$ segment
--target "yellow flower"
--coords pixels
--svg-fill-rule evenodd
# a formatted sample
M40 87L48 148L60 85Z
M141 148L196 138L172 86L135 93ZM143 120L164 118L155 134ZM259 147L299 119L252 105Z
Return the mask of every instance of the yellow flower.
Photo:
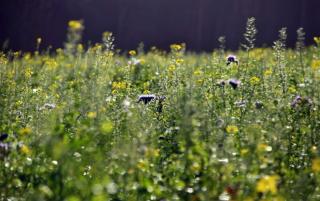
M256 85L260 82L260 78L259 78L255 76L254 76L250 78L250 84L252 85Z
M258 144L257 149L259 152L268 152L272 151L272 147L266 144L262 143L259 143L261 144Z
M243 156L247 154L248 152L249 154L249 149L245 148L240 150L240 155Z
M54 59L46 59L45 62L46 67L47 66L49 70L53 70L57 68L58 64Z
M190 168L192 172L197 173L201 170L201 167L199 163L195 162L194 161Z
M126 82L113 82L112 84L112 88L113 90L122 89L126 89L127 85Z
M146 59L140 59L140 64L144 65L146 61L144 60Z
M176 61L176 65L177 63L178 65L183 63L185 61L182 59L176 59L175 63Z
M31 151L29 147L25 145L22 145L20 148L21 152L27 155L30 155L31 153Z
M239 130L237 126L233 125L228 125L226 128L227 133L231 134L235 134L239 132Z
M320 172L320 158L316 158L312 160L312 171L316 173Z
M93 119L97 117L97 113L95 112L88 112L87 117L91 119Z
M271 75L272 75L272 70L271 69L267 69L266 71L265 69L264 75L267 77Z
M182 49L182 45L178 44L172 44L170 47L172 51L180 51Z
M25 71L25 77L27 78L31 78L31 77L33 73L30 67L27 67Z
M137 167L141 170L143 171L146 170L147 166L147 162L144 160L140 159L137 164Z
M319 45L320 43L320 37L314 37L314 40L317 45Z
M277 185L279 178L280 177L276 175L272 175L270 176L265 176L260 179L259 180L256 185L256 191L259 192L264 193L271 192L273 194L277 193Z
M201 85L205 82L204 81L203 79L198 79L196 82L196 84Z
M296 89L294 86L290 86L288 89L289 92L293 94L296 93L297 90Z
M77 31L83 29L82 21L78 20L73 20L69 21L68 25L71 30Z
M176 66L174 65L170 65L168 68L169 72L171 72L171 73L175 71L176 70Z
M147 148L147 149L145 153L146 156L149 157L158 157L160 154L160 150L159 149Z
M316 70L320 69L320 60L316 59L318 60L313 60L311 64L311 66L312 70L316 71Z
M135 56L137 54L135 50L130 50L129 53L130 56Z
M23 128L22 127L19 131L19 134L22 135L28 135L32 132L31 128L27 127Z
M82 44L78 44L77 47L77 52L79 53L83 52L83 48L84 49Z
M100 127L100 130L103 134L107 134L112 132L113 130L113 123L110 121L106 121L102 123Z
M200 76L202 73L202 71L200 70L196 70L196 72L195 70L193 74L196 76Z

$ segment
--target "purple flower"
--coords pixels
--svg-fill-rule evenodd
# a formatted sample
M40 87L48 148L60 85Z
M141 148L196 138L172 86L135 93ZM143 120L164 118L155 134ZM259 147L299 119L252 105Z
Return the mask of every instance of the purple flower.
M238 61L236 56L234 55L228 55L227 58L227 65L231 65L229 64L234 63L238 64Z
M256 109L260 109L263 108L264 104L260 101L256 101L255 104Z
M301 96L297 95L294 99L291 104L291 107L295 107L301 102L302 98Z
M228 81L232 88L235 89L239 87L237 86L239 86L241 82L239 80L235 79L231 79Z
M157 98L156 97L154 94L146 94L144 95L140 95L138 99L138 103L142 101L143 102L145 103L143 104L147 104L151 101Z
M3 141L8 138L8 134L6 133L4 133L0 135L0 141Z
M312 101L311 99L306 97L302 97L299 95L297 95L291 103L291 107L296 108L297 106L306 107L310 107L312 105Z

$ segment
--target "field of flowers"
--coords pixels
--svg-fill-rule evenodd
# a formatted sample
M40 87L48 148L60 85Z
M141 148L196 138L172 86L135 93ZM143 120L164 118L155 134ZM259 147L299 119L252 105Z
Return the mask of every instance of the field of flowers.
M281 201L290 200L320 200L320 112L320 38L314 37L314 45L305 47L303 29L297 30L297 44L295 48L286 48L286 29L279 30L279 38L270 48L255 48L254 43L257 32L252 17L248 21L241 50L231 53L225 49L225 38L219 38L220 48L210 53L197 54L185 51L185 44L172 44L169 53L153 47L146 53L142 47L124 53L114 49L114 39L111 33L104 32L101 43L86 48L80 42L84 26L81 21L70 21L66 43L63 49L40 51L41 38L36 40L37 51L31 53L23 52L0 52L0 122L0 200L45 200L78 201L87 200L138 201L149 200L162 201L259 200Z

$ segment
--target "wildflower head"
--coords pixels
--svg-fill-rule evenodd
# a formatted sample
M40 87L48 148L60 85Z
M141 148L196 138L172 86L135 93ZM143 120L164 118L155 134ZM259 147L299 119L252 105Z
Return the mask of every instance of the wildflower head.
M27 127L23 128L22 127L19 131L19 134L22 135L28 135L32 132L31 128Z
M4 133L0 135L0 141L3 141L7 139L8 138L8 134L6 133Z
M311 67L313 71L316 71L320 69L320 61L318 58L317 60L313 60L311 64Z
M129 53L130 56L134 56L138 53L134 50L130 50Z
M312 160L312 167L311 168L313 172L318 173L320 172L320 158L316 158Z
M272 75L273 72L272 69L268 69L264 71L264 76L268 77Z
M299 95L297 95L291 103L291 107L294 108L299 107L297 106L306 107L310 107L312 104L312 102L310 98L302 97Z
M174 51L180 51L182 49L182 45L180 44L174 44L170 45L171 50Z
M28 155L32 154L31 153L31 149L26 145L21 145L20 150L23 154Z
M256 109L262 109L264 105L263 104L261 101L256 101L255 104Z
M83 24L81 20L72 20L68 22L69 29L73 31L81 31L83 28Z
M228 55L226 59L227 61L227 65L231 65L229 64L234 63L238 64L240 62L236 59L238 58L234 55Z
M157 98L156 97L154 94L146 94L144 95L140 95L138 98L138 103L142 101L144 104L147 104L151 101Z
M228 81L232 88L235 89L239 87L237 86L239 86L241 82L239 80L235 79L231 79Z
M260 82L260 78L259 78L255 76L251 77L249 82L250 82L251 85L256 85Z
M265 193L269 192L273 194L277 193L277 185L279 178L280 177L276 175L272 175L270 176L264 176L261 178L259 180L256 185L256 191L261 193Z
M226 132L230 134L237 134L239 131L238 127L234 125L228 125L226 128Z
M93 111L89 112L88 111L87 116L88 118L93 119L97 117L97 113L95 112L91 112Z
M320 45L320 37L314 37L314 40L317 45Z

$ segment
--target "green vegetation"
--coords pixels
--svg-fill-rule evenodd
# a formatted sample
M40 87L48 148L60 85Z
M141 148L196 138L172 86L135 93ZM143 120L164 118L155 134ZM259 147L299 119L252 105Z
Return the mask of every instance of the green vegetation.
M111 33L104 33L100 44L85 48L80 43L84 27L80 21L70 21L65 49L58 49L53 53L36 51L32 53L10 52L0 54L0 107L1 111L0 124L0 200L49 200L76 201L85 200L100 201L109 200L118 201L151 200L164 201L179 200L183 201L236 200L320 200L320 162L320 112L320 38L315 38L315 46L305 47L303 29L298 30L297 47L293 49L286 48L286 29L281 29L273 48L255 48L254 43L257 32L252 17L248 22L243 44L244 50L233 52L234 56L224 49L225 38L220 37L221 48L210 53L196 54L185 52L185 44L173 44L169 53L153 48L147 54L139 48L122 56L113 47L114 39ZM143 100L142 94L153 94L157 97L149 102ZM41 43L41 39L37 39L37 48Z

